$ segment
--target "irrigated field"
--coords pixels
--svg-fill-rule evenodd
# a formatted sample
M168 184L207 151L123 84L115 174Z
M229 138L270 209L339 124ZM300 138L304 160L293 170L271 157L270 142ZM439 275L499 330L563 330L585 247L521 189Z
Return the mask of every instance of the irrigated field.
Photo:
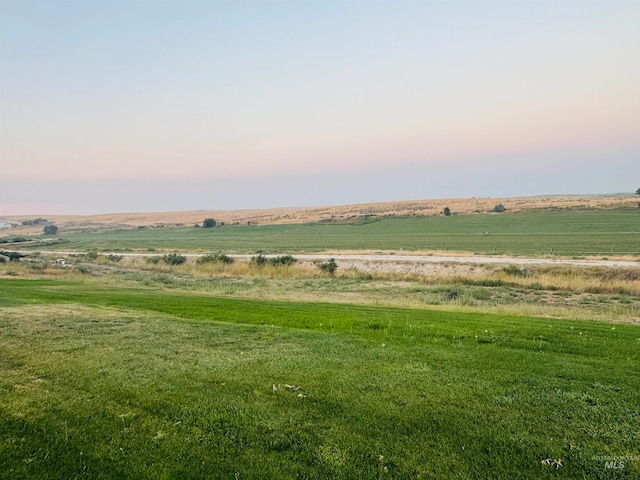
M222 251L239 253L268 252L312 252L330 250L359 250L363 249L420 251L437 250L474 252L480 254L547 255L583 256L588 255L640 255L640 209L618 209L614 210L589 210L529 211L501 214L418 217L382 217L358 218L347 221L293 225L229 226L210 228L172 228L123 230L94 233L60 233L61 243L47 245L37 244L28 247L33 249L112 250L139 250Z
M319 303L247 301L153 288L121 287L66 280L28 280L0 279L0 478L507 478L638 478L640 433L640 330L639 326L542 318Z

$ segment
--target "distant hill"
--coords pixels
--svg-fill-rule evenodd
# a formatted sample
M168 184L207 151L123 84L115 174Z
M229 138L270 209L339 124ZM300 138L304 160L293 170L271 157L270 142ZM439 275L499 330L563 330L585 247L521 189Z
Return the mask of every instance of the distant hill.
M498 203L504 205L507 212L515 212L523 210L549 208L600 208L637 207L638 195L628 194L612 194L610 195L554 195L529 197L495 198L486 197L478 198L431 199L320 207L281 208L241 210L204 210L173 212L141 213L120 213L93 215L46 215L48 222L58 225L62 230L96 230L120 228L193 226L201 223L206 218L213 218L228 225L235 224L286 224L345 220L356 217L400 215L441 215L445 207L449 208L452 214L489 214ZM26 225L4 229L4 232L14 234L38 233L42 231L42 225ZM32 221L40 216L7 216L0 218L0 223L7 225L23 221Z

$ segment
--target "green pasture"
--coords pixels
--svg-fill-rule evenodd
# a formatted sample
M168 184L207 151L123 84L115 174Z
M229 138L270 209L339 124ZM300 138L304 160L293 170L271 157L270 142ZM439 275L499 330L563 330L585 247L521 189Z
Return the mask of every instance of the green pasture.
M61 243L47 246L33 245L33 249L118 250L143 250L220 251L240 253L280 253L313 252L336 249L345 250L373 249L378 250L435 250L466 251L482 254L543 255L549 254L571 256L596 255L640 255L640 209L618 209L614 210L561 210L527 211L515 213L452 216L356 218L343 222L288 225L264 225L230 226L211 228L150 228L92 233L61 233Z
M0 282L0 478L93 478L348 479L379 478L539 479L552 478L639 478L640 412L640 330L638 326L584 321L337 304L253 301L150 288L109 286L78 281L5 279ZM315 229L383 227L390 219L368 225L295 227ZM245 229L238 227L194 234L214 236ZM426 219L397 221L408 227ZM623 468L604 457L623 458Z

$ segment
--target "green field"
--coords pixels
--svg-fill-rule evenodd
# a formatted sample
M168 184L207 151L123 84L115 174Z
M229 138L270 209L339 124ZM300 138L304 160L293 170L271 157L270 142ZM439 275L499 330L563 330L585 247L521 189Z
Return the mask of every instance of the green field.
M328 250L433 250L466 251L482 254L543 255L549 254L571 256L598 255L640 255L640 209L618 209L614 210L558 210L526 211L515 213L453 216L449 217L405 217L357 218L347 222L306 224L302 225L226 226L219 228L152 228L91 233L61 233L62 243L47 246L35 245L33 249L120 250L143 250L222 251L240 253L314 252Z
M640 456L640 326L556 319L337 304L242 300L178 291L65 280L30 280L0 278L0 478L314 478L505 478L639 478ZM624 468L614 469L605 457L625 457Z
M50 245L51 235L3 245L3 249L41 251L20 261L0 265L0 479L141 478L306 479L422 479L640 478L640 269L635 267L515 266L475 266L466 270L446 264L436 273L372 272L341 268L332 276L312 265L258 266L248 262L169 265L156 258L97 255L107 251L169 252L292 253L331 250L442 250L515 255L640 255L640 210L568 210L443 217L385 217L300 225L226 226L218 228L148 228L94 232L61 232ZM67 257L64 266L45 250L98 251Z

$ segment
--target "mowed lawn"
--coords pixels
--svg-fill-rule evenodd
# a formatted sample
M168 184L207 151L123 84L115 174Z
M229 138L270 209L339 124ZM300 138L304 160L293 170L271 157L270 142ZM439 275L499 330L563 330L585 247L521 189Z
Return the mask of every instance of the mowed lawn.
M66 233L61 230L62 243L48 246L36 245L34 249L123 250L173 249L184 251L221 251L241 253L251 253L262 251L269 253L311 252L337 249L432 250L467 251L482 254L546 255L640 255L640 209L617 209L613 210L590 210L526 211L514 213L421 217L389 217L355 218L345 222L289 225L252 225L209 228L151 228L90 233Z
M177 292L43 280L0 279L0 478L218 478L235 479L294 478L504 478L640 478L640 391L640 327L634 325L332 304L248 301ZM622 458L624 468L609 462L604 457Z

